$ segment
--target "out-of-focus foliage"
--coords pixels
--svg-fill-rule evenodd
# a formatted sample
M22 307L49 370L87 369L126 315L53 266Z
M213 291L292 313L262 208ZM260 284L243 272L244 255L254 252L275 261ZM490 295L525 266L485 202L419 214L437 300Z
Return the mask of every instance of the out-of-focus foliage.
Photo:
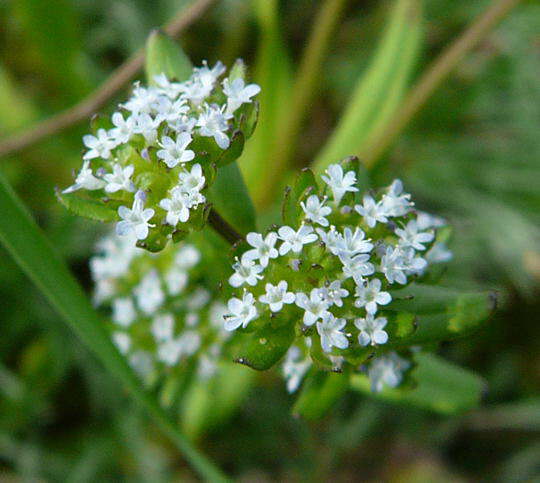
M262 375L245 400L227 421L217 424L204 416L209 401L200 395L214 388L193 388L184 427L228 473L248 480L429 481L531 481L538 476L540 406L538 300L540 281L540 143L536 133L540 119L539 50L540 8L533 2L523 2L458 68L439 90L372 174L383 183L392 175L401 177L422 207L446 215L455 229L448 280L462 287L499 289L502 306L489 327L473 339L451 344L441 350L447 359L480 373L484 381L469 381L484 390L482 408L451 418L429 411L398 406L356 392L345 395L322 421L315 423L289 416L292 402L276 373ZM2 250L0 254L0 479L63 481L167 481L193 478L175 450L130 402L82 345L58 323L57 316ZM0 136L14 132L69 105L90 91L130 54L143 45L150 29L165 22L189 0L12 1L0 3ZM255 75L270 77L263 89L281 88L279 108L286 108L287 94L273 75L287 76L297 61L318 2L299 0L276 1L276 19L256 1L222 0L181 39L192 61L243 58L259 67ZM90 290L87 260L100 233L97 225L71 217L54 201L53 187L69 183L71 169L80 164L82 128L77 126L21 153L0 160L1 168L33 211L57 250L67 259L84 286ZM351 97L359 77L369 65L387 18L389 2L350 1L324 64L319 91L300 136L294 160L297 166L306 166L317 156ZM425 0L421 54L416 60L415 77L489 2ZM259 165L248 167L255 183L273 161L256 152ZM275 70L264 74L264 62L275 64ZM277 219L276 207L267 214L269 220Z

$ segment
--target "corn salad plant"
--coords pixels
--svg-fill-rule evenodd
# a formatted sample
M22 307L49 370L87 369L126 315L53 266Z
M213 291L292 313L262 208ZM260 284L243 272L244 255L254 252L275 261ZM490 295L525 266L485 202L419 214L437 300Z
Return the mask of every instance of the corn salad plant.
M399 0L394 7L386 36L363 82L358 84L349 108L312 166L293 175L283 193L278 186L294 150L278 144L289 137L267 119L272 108L281 113L282 86L287 84L289 72L273 70L271 52L260 60L261 85L250 82L243 61L237 60L229 70L220 62L194 67L181 49L161 31L151 35L146 48L146 83L135 82L130 97L106 117L96 116L82 141L85 147L82 164L71 185L57 191L58 200L72 213L114 226L98 244L90 263L94 284L93 307L5 183L0 196L9 218L21 218L21 230L3 225L0 238L73 328L161 425L202 476L215 481L226 478L187 439L229 415L240 404L259 370L279 373L288 392L295 393L291 411L308 419L321 418L349 389L381 399L451 414L478 405L483 387L481 378L434 355L438 343L474 333L489 317L495 306L495 294L463 291L443 285L444 265L451 261L451 228L444 219L421 210L398 178L383 187L372 186L365 162L350 154L369 149L399 99L410 71L419 36L419 11L411 17L409 1ZM381 84L376 75L402 44L407 54L394 81L390 65ZM264 208L280 192L281 216L257 215L254 206ZM275 174L264 177L263 156L277 157ZM272 25L272 8L259 7L261 20ZM378 85L376 99L366 102L366 86ZM279 52L278 32L268 28L266 35L274 39L275 52ZM277 86L271 94L264 89L273 83ZM258 129L259 101L263 107Z

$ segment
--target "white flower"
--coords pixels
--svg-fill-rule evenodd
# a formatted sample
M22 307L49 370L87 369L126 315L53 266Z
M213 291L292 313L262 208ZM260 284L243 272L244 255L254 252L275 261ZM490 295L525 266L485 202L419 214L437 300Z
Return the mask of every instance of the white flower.
M419 230L424 230L432 228L439 228L446 225L446 221L442 218L437 216L432 215L428 213L420 211L417 211L417 219L416 219Z
M423 272L427 266L427 261L423 258L419 256L416 256L416 253L413 248L406 248L402 249L403 257L403 264L407 274L418 274Z
M405 273L406 267L403 251L401 249L388 246L385 253L381 259L381 270L390 284L396 282L400 284L407 284L407 278Z
M189 298L186 303L188 310L194 311L202 309L210 300L211 296L210 292L205 289L199 286L195 291L191 293Z
M395 179L389 188L387 193L383 195L381 202L381 209L385 216L394 217L404 216L406 214L411 210L414 205L410 200L411 195L403 192L403 184L399 179Z
M228 302L227 306L229 314L225 316L225 321L224 326L226 330L231 331L236 329L241 326L244 328L257 316L257 310L254 304L255 300L253 294L245 291L242 299L235 298L231 298Z
M153 361L152 356L149 352L145 351L139 350L130 355L129 359L129 363L132 368L140 377L147 378L151 373L154 369L154 365Z
M190 212L190 202L185 193L178 189L175 188L170 191L171 198L165 198L160 201L159 206L167 212L166 217L166 222L175 227L179 221L183 223L189 220Z
M343 306L342 298L349 296L349 291L341 287L341 280L333 280L330 284L319 289L319 293L325 302L326 301L329 305L335 305L339 307Z
M177 295L181 293L186 287L188 282L188 274L179 267L173 266L166 274L164 278L167 289L170 295Z
M388 334L383 330L387 323L387 319L383 317L374 318L373 314L368 313L366 318L361 318L355 319L354 325L359 329L358 341L361 346L373 345L386 343L388 340Z
M332 211L330 207L324 205L326 200L320 200L317 195L312 195L307 199L306 203L302 202L300 204L302 208L305 213L306 217L314 223L320 224L322 226L327 226L330 224L326 218Z
M201 165L197 163L192 166L191 171L184 170L178 174L180 183L179 188L183 191L189 193L194 192L192 191L198 192L202 189L205 183L205 178L203 174Z
M389 293L381 290L381 281L378 279L373 279L365 284L357 285L355 294L357 298L354 304L357 308L365 307L368 314L376 314L378 305L386 305L391 302L392 299Z
M136 188L134 184L130 179L133 174L134 170L134 165L129 165L124 168L116 162L113 166L113 172L108 174L104 174L104 178L107 183L105 187L105 191L109 193L113 193L120 190L124 190L130 192L134 192Z
M259 262L262 267L266 267L271 259L277 258L278 254L278 250L274 248L277 241L277 234L273 232L268 233L264 240L260 233L251 232L246 235L246 242L254 248L245 252L243 256L252 260L259 260Z
M320 290L315 288L311 290L309 298L305 293L297 293L295 302L297 306L301 308L305 311L303 317L303 323L308 326L313 325L317 320L322 318L328 314L329 303L321 296Z
M134 128L134 132L143 136L148 143L154 143L157 138L160 121L156 119L153 119L150 115L146 113L140 114L134 114L133 117L135 125Z
M180 344L181 343L183 352L186 356L190 356L194 354L199 348L201 344L201 337L199 333L193 330L188 330L183 333L179 339Z
M211 324L214 328L223 328L223 323L224 317L227 313L227 306L219 301L214 301L211 305L209 311L208 317Z
M119 352L125 355L129 350L131 346L131 339L129 335L123 332L113 332L112 337L113 341L117 348L118 348Z
M162 289L160 279L157 271L154 269L149 272L133 290L138 306L145 314L150 315L155 313L165 300L165 295Z
M135 123L134 118L130 116L126 120L120 112L115 112L112 116L112 122L115 127L109 130L109 135L116 145L128 142L135 131Z
M361 284L366 276L373 274L375 270L375 268L373 264L369 262L370 257L369 254L359 254L354 257L340 256L340 259L343 265L343 273L347 279L348 278L352 277L356 284Z
M199 132L202 136L213 137L218 145L222 149L226 149L229 147L230 141L227 135L225 134L228 129L228 122L229 116L225 115L223 109L215 105L210 106L206 106L200 115L195 126L200 127Z
M263 276L259 274L263 271L263 266L256 264L253 260L243 256L239 262L237 258L237 262L232 266L235 272L229 279L229 283L231 286L236 288L241 286L245 283L254 287Z
M329 251L335 255L338 255L340 243L342 243L343 239L342 235L334 228L336 227L332 225L328 231L324 231L324 229L318 228L316 230L320 238L326 246Z
M226 69L222 62L218 61L213 68L209 69L206 59L202 62L204 66L194 69L193 78L200 82L203 86L207 86L213 88L218 78L224 73Z
M179 360L182 354L183 350L183 342L179 339L170 339L159 345L158 350L158 359L166 365L171 366L175 365Z
M282 367L282 371L286 381L286 386L289 393L295 392L298 388L305 374L312 365L311 361L308 356L302 360L301 359L302 354L300 350L297 346L291 346L288 351Z
M184 270L188 270L192 268L199 263L201 257L201 253L193 245L185 244L178 250L175 256L174 262L179 268Z
M327 185L331 188L335 203L339 204L342 198L346 192L357 192L358 188L354 186L356 183L356 175L353 170L343 174L343 168L338 164L332 164L325 171L326 175L321 176Z
M269 283L265 287L266 293L259 297L259 301L265 304L268 304L271 311L276 312L280 311L283 307L284 304L292 304L295 300L295 294L291 292L287 292L288 285L287 282L282 280L275 286Z
M152 334L157 342L164 342L173 338L174 332L174 327L175 321L173 315L169 313L165 313L167 314L162 314L155 317L152 322L151 329Z
M383 209L380 203L376 203L374 199L370 195L365 195L363 199L363 205L357 205L353 208L363 217L366 224L371 228L375 226L377 222L386 223L387 221L386 213Z
M175 140L165 135L158 144L163 148L156 152L158 158L162 159L169 168L173 168L180 163L185 163L194 159L195 153L191 150L185 148L192 142L192 136L186 132L181 132Z
M161 90L164 94L173 99L179 95L182 90L182 84L177 82L171 82L164 73L160 74L156 75L155 74L153 79L155 83Z
M83 136L83 143L89 150L84 154L83 159L86 160L101 157L99 158L107 159L111 156L111 151L115 146L115 144L105 129L101 128L97 130L97 137L89 134Z
M155 211L150 208L145 209L143 200L144 196L140 190L136 195L131 209L121 205L118 209L118 213L122 220L116 224L116 233L121 236L125 236L133 232L139 241L147 238L149 231L149 226L151 226L148 222L154 215Z
M185 322L186 326L190 327L194 327L198 325L200 320L199 314L198 314L194 312L190 312L185 315Z
M337 249L335 254L341 257L353 257L358 254L371 252L373 244L364 239L365 233L360 228L356 228L354 232L347 226L344 230L343 236L339 235L337 238Z
M133 92L131 98L121 106L135 114L144 113L149 114L152 110L152 106L155 102L159 94L157 90L151 87L147 88L141 87L137 81L134 85Z
M278 233L279 238L283 241L279 249L279 255L286 255L291 249L293 253L299 253L302 251L303 245L311 243L317 240L317 235L313 232L313 228L308 225L303 225L296 231L288 226L283 226L279 228Z
M93 190L101 189L105 186L105 182L102 180L95 177L90 166L90 160L85 160L75 180L74 184L63 191L65 194L73 192L80 189Z
M400 357L394 352L378 357L372 361L368 370L369 378L371 382L371 390L376 393L382 391L385 385L393 388L398 386L402 382L403 373L410 367L410 363L404 359Z
M186 103L185 99L179 99L175 101L163 96L160 96L153 105L154 112L156 113L156 121L160 123L163 121L170 122L174 122L181 116L185 114L189 111L189 107Z
M168 124L170 128L178 133L185 132L192 133L198 119L194 117L190 117L186 115L182 115L177 117L174 121L169 121Z
M229 79L223 80L223 91L227 98L227 113L231 114L243 104L246 103L251 103L251 98L259 93L261 89L259 85L255 84L250 84L246 86L244 80L241 78L235 78L231 83Z
M130 297L125 297L121 298L117 298L113 301L112 306L112 318L114 322L124 327L131 325L136 318L137 314L132 300Z
M346 334L342 330L346 324L346 320L342 318L335 318L332 314L328 313L321 322L317 322L316 328L321 340L321 345L324 352L330 352L334 346L340 349L346 349L349 344Z
M425 258L429 264L434 263L440 263L447 262L451 260L453 256L452 252L448 249L445 243L440 242L436 242L428 252L426 253Z
M416 220L410 220L404 229L399 228L395 230L396 236L397 234L400 239L398 244L405 248L410 247L416 250L425 250L424 243L430 243L434 238L434 234L431 232L419 232L419 228Z

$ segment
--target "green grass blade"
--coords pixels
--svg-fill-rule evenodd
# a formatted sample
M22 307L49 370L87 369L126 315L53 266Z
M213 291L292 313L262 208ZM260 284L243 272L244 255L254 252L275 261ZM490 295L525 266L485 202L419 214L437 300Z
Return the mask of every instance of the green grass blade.
M0 174L0 205L2 209L0 220L0 240L28 276L32 280L70 327L91 350L97 355L108 371L118 378L129 390L134 398L147 409L157 423L168 435L187 459L203 478L213 481L226 481L225 476L182 435L169 417L150 394L144 390L136 376L112 343L104 325L80 286L71 274L65 264L48 241L20 200Z
M262 90L258 98L260 105L260 115L255 133L246 145L244 152L239 161L239 166L256 207L260 206L262 200L265 196L266 183L262 182L273 169L272 159L268 159L268 153L273 151L281 121L289 108L292 77L289 56L281 35L278 13L278 2L274 0L252 0L260 31L260 37L257 61L255 71L255 81L260 85Z
M381 115L388 119L391 113L390 107L397 105L402 96L404 88L400 88L406 79L416 58L413 54L418 50L414 46L418 44L421 18L419 0L396 0L391 13L386 30L370 65L360 78L339 123L330 139L317 158L315 164L316 171L321 172L330 164L352 154L358 154L372 129L380 123Z

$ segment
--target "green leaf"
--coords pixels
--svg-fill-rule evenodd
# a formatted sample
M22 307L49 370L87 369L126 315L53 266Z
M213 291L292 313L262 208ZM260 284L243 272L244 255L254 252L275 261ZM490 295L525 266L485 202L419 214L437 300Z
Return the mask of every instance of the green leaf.
M244 134L240 131L235 131L232 135L229 147L221 153L216 162L218 167L222 167L227 165L235 161L239 158L242 153L244 147L245 139Z
M349 386L349 375L316 370L307 377L299 396L294 405L292 412L294 415L298 415L310 420L319 419L327 413L343 395L347 390Z
M301 210L300 201L303 200L308 192L315 192L319 189L313 172L308 168L304 168L299 174L296 179L293 188L287 188L285 194L282 206L282 216L283 220L286 225L295 225L302 211Z
M130 392L136 401L144 407L202 477L214 481L227 481L216 467L193 447L155 400L143 387L140 381L113 344L104 322L96 312L80 286L70 273L66 265L44 235L4 178L0 174L0 205L2 209L0 220L0 241L27 275L36 285L67 324L101 361L107 370L121 381Z
M418 46L420 42L421 9L419 0L396 0L391 12L386 31L370 64L359 80L336 129L316 160L314 165L316 172L321 172L330 164L352 153L361 153L366 140L374 128L379 128L382 123L387 123L403 95L406 84L417 56Z
M98 221L107 222L117 221L119 217L117 213L117 206L116 208L101 201L83 197L78 192L64 193L57 189L56 191L56 195L58 199L68 210L74 214Z
M492 314L496 306L496 294L492 292L461 292L455 289L417 284L412 284L404 289L392 292L393 301L391 311L405 311L416 315L417 328L415 332L395 343L400 346L447 340L465 336L478 329Z
M219 365L217 374L208 380L195 378L185 394L180 411L183 431L191 438L197 438L203 433L227 420L239 406L251 387L256 374L252 371L245 367L230 363L223 363Z
M485 389L485 383L480 377L433 354L423 353L417 353L414 357L417 364L410 374L411 379L416 382L416 386L412 388L406 386L395 388L385 388L382 392L374 394L370 389L370 383L368 377L360 374L351 376L351 388L376 398L410 406L414 406L430 410L442 414L449 415L466 411L479 405L483 393Z
M222 217L238 231L242 234L256 230L256 216L254 207L237 164L235 162L220 168L214 183L208 190L208 198Z
M192 72L193 67L190 60L177 43L162 31L156 30L149 36L146 47L146 61L145 68L147 80L149 84L154 84L154 76L164 73L168 79L174 79L179 81L183 81L189 78Z
M280 327L275 327L269 322L265 327L254 332L240 335L237 337L236 348L233 352L234 354L235 362L246 365L252 368L260 371L269 369L277 363L286 353L293 341L295 336L293 324L286 324Z

